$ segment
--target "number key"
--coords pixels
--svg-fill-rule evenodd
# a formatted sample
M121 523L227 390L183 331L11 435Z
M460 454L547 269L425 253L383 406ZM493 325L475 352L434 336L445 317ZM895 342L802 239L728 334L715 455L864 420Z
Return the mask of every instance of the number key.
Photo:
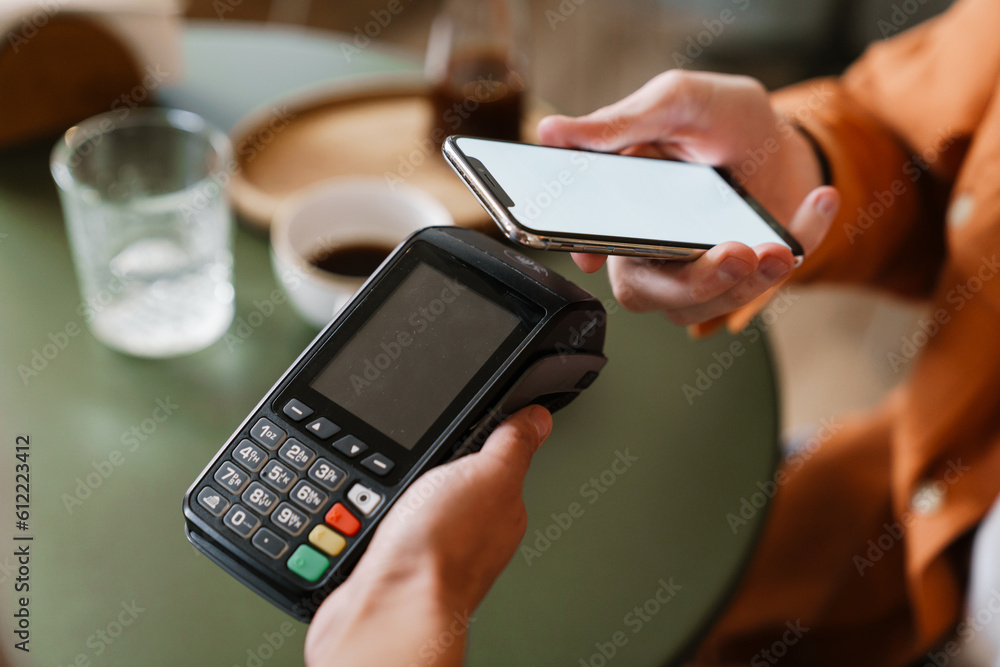
M252 438L264 446L271 450L276 449L284 439L286 434L271 421L265 418L260 418L251 429L250 434Z
M305 446L295 438L289 438L281 448L278 455L293 467L300 471L304 470L315 457L315 452L311 449Z
M254 515L241 505L235 504L224 517L224 524L242 537L247 538L255 531L260 524L260 520Z
M261 474L262 479L269 485L279 492L286 492L297 479L297 475L287 467L277 461L273 460L265 466Z
M271 517L271 521L278 527L290 535L295 536L300 534L309 522L307 515L286 502L279 505Z
M277 504L278 500L278 496L264 487L264 486L255 480L247 489L240 498L252 509L263 515L269 514Z
M214 479L228 491L233 494L237 494L242 490L249 480L249 475L226 460L220 467L218 471L214 474Z
M243 438L235 447L232 455L235 461L252 472L257 472L264 464L268 458L267 453L262 449L254 444L248 439Z
M321 457L309 470L308 476L329 491L334 491L339 488L346 478L346 473L341 469L335 466L329 461Z
M290 495L293 501L311 513L315 513L319 511L328 500L327 495L317 489L311 484L305 481L300 481L295 487Z

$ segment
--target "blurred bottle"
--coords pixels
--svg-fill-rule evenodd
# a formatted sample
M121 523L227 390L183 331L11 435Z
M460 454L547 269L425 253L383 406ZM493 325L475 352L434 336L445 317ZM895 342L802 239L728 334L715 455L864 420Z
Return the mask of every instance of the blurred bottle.
M523 47L525 41L523 8L518 0L446 0L442 10L433 23L426 55L425 73L432 86L430 96L433 108L431 139L439 147L448 135L461 134L501 139L516 140L520 138L520 126L525 104L526 86L526 59Z

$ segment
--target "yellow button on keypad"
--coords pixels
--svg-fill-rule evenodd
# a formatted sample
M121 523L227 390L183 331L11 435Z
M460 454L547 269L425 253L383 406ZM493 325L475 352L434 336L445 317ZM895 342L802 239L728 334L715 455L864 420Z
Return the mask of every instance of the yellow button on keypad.
M336 556L340 554L346 545L346 541L344 537L323 525L316 525L309 534L309 542L331 556Z

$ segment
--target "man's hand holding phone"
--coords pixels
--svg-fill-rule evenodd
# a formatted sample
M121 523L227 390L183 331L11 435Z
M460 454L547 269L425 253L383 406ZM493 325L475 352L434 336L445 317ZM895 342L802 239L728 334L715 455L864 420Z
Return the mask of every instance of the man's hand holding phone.
M767 158L745 181L746 188L793 234L808 255L821 243L841 202L835 188L822 185L821 167L812 146L802 133L777 116L763 87L755 80L743 77L673 70L657 76L634 93L616 103L579 118L551 116L541 120L538 129L540 142L548 145L682 160L727 167L735 173L751 152L777 142L778 149L767 151ZM683 325L697 324L728 313L749 303L786 278L796 262L789 248L770 242L751 248L738 242L719 243L692 262L666 262L616 256L574 254L575 262L586 272L595 272L608 260L609 275L616 298L628 309L637 312L663 311L672 322Z

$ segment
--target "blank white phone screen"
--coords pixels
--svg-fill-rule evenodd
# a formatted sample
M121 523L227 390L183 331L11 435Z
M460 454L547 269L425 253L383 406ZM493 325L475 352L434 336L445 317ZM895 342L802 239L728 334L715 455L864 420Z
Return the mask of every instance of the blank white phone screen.
M586 152L460 137L456 142L463 153L479 160L515 204L508 209L518 222L529 230L549 235L622 237L630 239L712 245L728 241L737 241L752 247L767 242L789 246L714 169L705 165Z

